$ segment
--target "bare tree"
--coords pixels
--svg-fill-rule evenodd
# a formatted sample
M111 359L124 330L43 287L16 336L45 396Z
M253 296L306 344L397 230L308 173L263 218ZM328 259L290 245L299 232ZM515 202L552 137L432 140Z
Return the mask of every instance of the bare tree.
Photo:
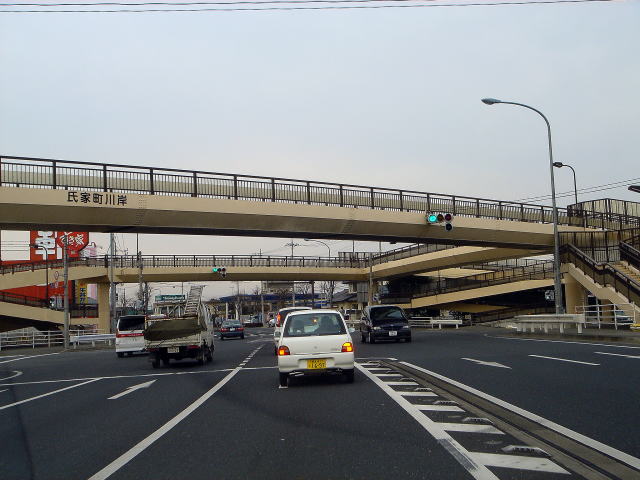
M323 294L328 303L329 308L331 308L333 301L333 296L335 292L336 285L336 281L330 280L332 281L324 281L320 282L320 290Z
M303 304L305 303L304 296L308 295L310 291L311 286L309 283L305 282L300 282L295 284L296 293L303 297Z

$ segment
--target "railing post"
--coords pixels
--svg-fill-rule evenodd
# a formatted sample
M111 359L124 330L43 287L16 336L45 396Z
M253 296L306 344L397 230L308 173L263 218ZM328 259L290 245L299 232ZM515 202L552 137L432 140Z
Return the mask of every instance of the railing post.
M274 202L276 201L276 194L275 183L275 179L273 178L271 178L271 191L272 189L271 201Z
M307 202L310 206L311 202L311 195L310 186L310 182L307 181L306 184L307 200Z
M52 183L53 189L56 189L57 187L57 174L56 167L57 163L54 159L52 162Z
M233 175L234 187L234 199L238 200L238 182L237 175Z
M103 191L106 192L108 191L108 185L107 170L107 166L105 165L104 164L102 169L103 171Z
M149 169L150 181L150 194L152 194L152 196L155 192L154 183L154 169L152 168Z
M192 195L193 197L197 197L198 196L197 181L197 174L194 170L193 175L193 191Z
M476 199L476 217L479 218L480 218L480 204L479 199Z
M545 221L544 216L545 218L544 211L544 206L541 206L541 223L545 223Z
M375 208L374 191L373 187L371 187L370 190L371 204L371 208L373 209Z
M503 219L502 208L502 203L500 200L498 203L498 207L499 219L501 220Z
M340 185L339 188L339 195L340 205L341 207L344 206L344 200L343 185Z
M400 211L402 211L404 210L403 199L403 192L401 189L399 192L399 201Z
M427 193L427 211L430 212L431 212L431 200L430 195L431 194Z

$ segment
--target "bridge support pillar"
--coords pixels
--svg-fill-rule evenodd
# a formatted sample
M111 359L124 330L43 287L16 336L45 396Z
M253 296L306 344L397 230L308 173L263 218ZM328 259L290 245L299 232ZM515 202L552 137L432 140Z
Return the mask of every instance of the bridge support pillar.
M97 283L98 319L98 328L106 333L111 333L111 324L109 294L110 287L108 283Z
M571 275L565 274L564 277L566 312L572 314L576 313L576 307L586 305L586 291L582 285L574 279Z

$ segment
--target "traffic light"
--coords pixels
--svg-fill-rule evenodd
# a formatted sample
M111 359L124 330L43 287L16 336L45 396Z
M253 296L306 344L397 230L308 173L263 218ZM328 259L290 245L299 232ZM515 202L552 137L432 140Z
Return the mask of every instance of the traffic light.
M453 228L452 221L454 216L450 213L427 213L426 219L428 224L440 224L440 225L444 224L446 230L450 232Z
M213 273L217 273L223 278L227 277L226 276L226 268L224 267L213 267L212 271Z

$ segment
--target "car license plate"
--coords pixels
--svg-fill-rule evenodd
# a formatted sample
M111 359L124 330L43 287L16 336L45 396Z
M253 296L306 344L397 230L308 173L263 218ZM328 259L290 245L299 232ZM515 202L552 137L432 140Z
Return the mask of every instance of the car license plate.
M394 330L390 330L389 332L389 336L397 336L397 334L398 332Z
M236 328L230 328L229 331L231 331L231 332L236 330L234 329Z
M179 347L168 347L167 349L167 353L178 353L179 351Z
M310 369L326 369L326 359L310 359L312 360L307 360L307 368Z

